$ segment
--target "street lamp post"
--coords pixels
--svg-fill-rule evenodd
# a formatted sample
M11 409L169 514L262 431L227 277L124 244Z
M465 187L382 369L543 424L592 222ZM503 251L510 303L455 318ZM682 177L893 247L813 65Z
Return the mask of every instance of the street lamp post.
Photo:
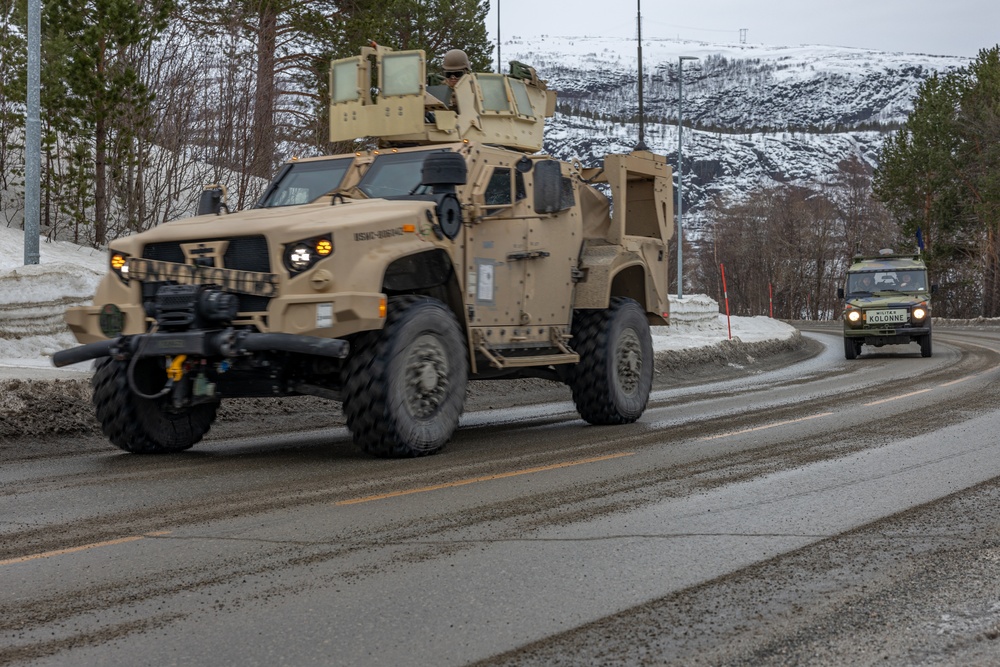
M680 300L683 295L682 279L683 259L683 232L682 215L683 205L682 166L683 155L682 148L682 139L683 135L682 118L683 89L682 85L683 75L683 60L697 60L697 57L689 56L679 56L678 79L678 150L677 173L677 281L677 296Z
M27 40L27 84L25 138L25 177L24 188L25 198L24 221L24 265L39 264L40 258L39 242L40 226L40 172L41 156L40 91L40 66L41 4L40 0L29 0L27 7L28 11Z

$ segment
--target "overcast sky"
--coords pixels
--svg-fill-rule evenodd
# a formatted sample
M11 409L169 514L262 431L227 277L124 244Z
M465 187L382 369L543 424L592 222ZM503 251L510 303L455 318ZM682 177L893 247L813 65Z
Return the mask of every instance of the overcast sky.
M641 0L643 38L697 40L739 44L741 29L746 29L746 43L788 46L819 44L938 55L975 56L980 49L1000 44L1000 0L840 0L835 2L808 0ZM500 13L500 29L502 38L547 34L557 36L595 36L635 38L637 0L492 0L487 25L492 40L496 38L498 5Z

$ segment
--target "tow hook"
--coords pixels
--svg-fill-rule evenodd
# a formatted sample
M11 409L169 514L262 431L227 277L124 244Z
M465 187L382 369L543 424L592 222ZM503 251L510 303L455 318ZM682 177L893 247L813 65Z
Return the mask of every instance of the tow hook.
M186 359L186 355L181 354L174 357L166 371L167 376L172 382L177 383L182 379L184 373L183 364Z

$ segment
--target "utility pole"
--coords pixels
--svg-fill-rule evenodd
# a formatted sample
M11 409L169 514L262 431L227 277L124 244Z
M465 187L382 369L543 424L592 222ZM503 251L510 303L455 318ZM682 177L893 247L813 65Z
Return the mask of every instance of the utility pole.
M682 114L683 90L682 84L683 76L683 61L688 60L697 60L697 57L689 56L679 56L678 77L678 138L677 189L677 296L680 300L683 296L682 282L683 278L683 226L682 221L683 199L683 186L682 182L683 160L682 139L683 135Z
M27 84L25 142L25 182L24 186L25 198L24 221L24 265L38 264L40 260L39 242L40 228L40 155L41 150L40 127L40 62L41 0L28 0L27 69Z
M641 0L637 0L637 41L638 45L637 49L638 67L638 105L639 127L639 138L634 150L638 151L640 150L645 151L649 150L644 141L644 123L643 90L643 66L642 49L641 26Z

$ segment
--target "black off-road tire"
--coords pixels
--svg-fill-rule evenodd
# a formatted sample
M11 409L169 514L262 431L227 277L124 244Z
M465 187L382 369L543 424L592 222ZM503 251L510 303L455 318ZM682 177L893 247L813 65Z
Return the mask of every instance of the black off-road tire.
M386 325L382 330L366 334L352 344L354 351L348 363L345 386L344 413L354 441L364 451L379 458L399 458L425 456L439 452L452 437L464 408L469 370L467 349L463 332L451 311L441 301L423 296L402 296L389 299Z
M845 357L849 360L855 360L860 354L863 343L857 339L844 336L845 352Z
M174 453L188 449L201 440L209 430L216 417L217 403L205 403L177 411L170 406L169 398L151 399L140 397L130 388L127 377L129 363L107 358L98 361L91 383L93 388L92 398L97 418L104 433L115 446L132 453L146 454ZM156 359L142 359L136 364L135 373L152 375L165 373L156 364ZM161 384L158 378L147 378L152 385Z
M919 342L921 351L921 357L928 358L932 356L932 338L931 333L927 333L927 334L920 336Z
M649 325L644 312L636 301L626 298L613 298L607 310L579 310L574 313L572 346L581 359L570 371L567 383L571 388L576 408L583 419L594 425L614 425L634 422L642 415L647 404L654 372L654 357Z

